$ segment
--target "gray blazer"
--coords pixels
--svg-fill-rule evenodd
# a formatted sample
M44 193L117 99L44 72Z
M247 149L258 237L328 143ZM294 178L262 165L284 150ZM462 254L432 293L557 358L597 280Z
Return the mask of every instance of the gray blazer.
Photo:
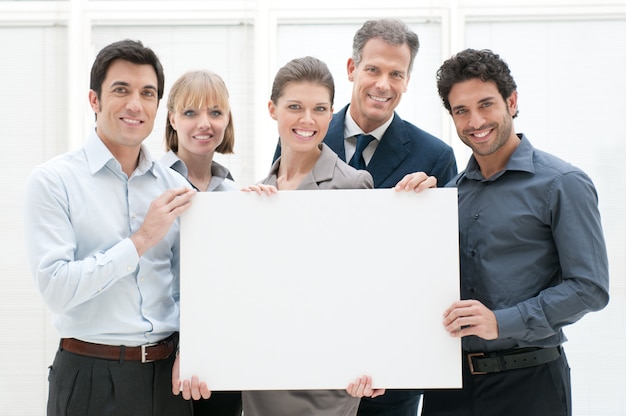
M302 190L331 189L373 189L373 180L371 174L365 170L357 170L350 166L339 158L325 143L320 144L322 151L320 157L312 170L302 181L297 189ZM262 184L277 186L278 169L280 164L280 158L278 158L271 167L269 175L264 179L259 182Z
M244 415L249 416L264 416L268 415L277 416L308 415L325 416L356 416L360 399L351 397L345 390L275 390L273 391L243 391L242 396ZM321 154L313 169L303 180L297 189L301 190L332 189L373 189L373 180L371 174L365 170L357 170L345 163L326 144L321 144ZM268 176L259 183L276 186L278 169L280 164L280 157L272 166Z

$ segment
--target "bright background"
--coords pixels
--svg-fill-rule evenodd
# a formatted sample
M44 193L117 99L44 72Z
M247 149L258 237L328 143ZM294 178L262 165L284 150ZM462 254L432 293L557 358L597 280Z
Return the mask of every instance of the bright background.
M0 242L0 331L0 407L5 415L44 415L47 396L47 372L59 340L36 290L25 261L22 212L24 183L33 166L80 145L94 121L87 99L90 66L98 50L109 43L124 38L139 39L158 53L166 70L166 95L172 82L187 69L208 68L222 75L230 89L236 132L236 154L218 159L230 168L237 182L243 186L266 176L277 139L276 126L266 112L274 72L290 59L311 54L327 62L334 75L337 89L335 110L349 102L351 87L345 72L353 34L367 18L400 17L419 34L421 44L408 90L398 109L400 115L451 144L462 170L470 153L458 139L436 93L435 72L443 60L465 47L491 48L508 62L518 85L520 114L515 123L517 132L524 132L535 146L560 156L585 170L596 184L609 252L611 275L611 302L605 310L589 315L565 330L570 340L565 346L572 369L574 414L578 416L626 415L626 403L623 392L626 379L626 223L623 218L626 201L626 185L623 166L626 159L626 0L510 0L503 5L497 0L432 0L423 2L358 0L301 2L291 0L105 1L0 1L0 110L3 136L0 185L4 194L0 222L4 237ZM156 157L162 155L165 108L164 96L154 131L147 142Z

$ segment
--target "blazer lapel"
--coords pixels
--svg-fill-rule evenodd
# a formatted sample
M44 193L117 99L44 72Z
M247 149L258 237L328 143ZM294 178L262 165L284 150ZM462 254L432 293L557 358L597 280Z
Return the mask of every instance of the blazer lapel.
M323 142L327 145L338 155L341 160L345 162L345 149L344 126L345 117L348 106L347 104L343 109L333 115L329 127L327 134Z
M403 122L395 112L394 118L392 122L381 139L376 149L372 158L367 166L367 170L371 173L375 181L375 185L384 182L387 177L400 165L409 154L409 139L404 132Z

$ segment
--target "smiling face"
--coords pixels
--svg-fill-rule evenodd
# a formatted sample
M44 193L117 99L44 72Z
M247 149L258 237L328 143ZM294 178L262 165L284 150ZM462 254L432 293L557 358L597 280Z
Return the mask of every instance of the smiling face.
M452 87L448 96L452 115L459 138L470 147L477 158L487 158L507 160L518 141L514 131L512 119L517 110L517 94L515 90L505 101L501 96L495 83L491 81L485 82L477 78L457 83Z
M372 38L364 45L361 56L361 61L357 67L352 57L348 61L348 79L354 83L350 108L350 114L363 131L370 132L391 118L394 111L400 102L402 95L407 89L409 78L409 69L411 58L410 50L407 44L394 45L377 38Z
M151 133L158 108L157 77L155 70L151 65L138 65L119 59L112 62L103 81L100 100L92 89L89 93L89 99L91 106L97 117L96 122L96 128L98 135L110 151L117 157L129 151L138 153L141 143Z
M269 101L268 106L270 116L277 121L279 134L283 148L296 152L305 152L317 149L327 133L333 110L331 102L330 92L327 87L311 82L296 82L292 81L285 85L282 93L276 103Z
M217 105L209 104L209 107L199 108L183 108L182 110L169 114L169 119L172 126L176 131L178 139L178 156L185 161L185 155L213 155L217 147L222 143L226 129L230 121L229 111L221 108Z

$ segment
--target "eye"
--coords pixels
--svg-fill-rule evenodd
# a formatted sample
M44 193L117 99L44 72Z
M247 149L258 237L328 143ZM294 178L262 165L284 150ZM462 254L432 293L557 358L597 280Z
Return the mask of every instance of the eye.
M185 110L181 113L186 117L192 117L196 115L196 113L195 111L191 109L186 109L188 110Z
M366 72L375 73L377 72L377 68L371 67L369 67L365 69Z
M466 113L467 111L468 110L462 108L460 109L455 110L454 114L457 115L462 115Z
M402 79L404 78L404 74L400 72L392 72L391 76L395 78Z
M144 90L143 93L144 96L149 97L154 97L156 95L154 90Z
M113 90L114 93L121 94L126 93L128 91L126 87L120 86L116 87Z
M301 108L299 104L290 104L289 106L288 104L288 109L295 110L299 110Z
M482 103L481 108L485 108L489 107L493 105L493 103L488 101L489 102L486 102Z
M317 106L315 109L316 112L325 112L327 111L327 107L323 106Z
M217 118L223 115L223 112L221 110L215 109L210 111L210 116L216 118Z

